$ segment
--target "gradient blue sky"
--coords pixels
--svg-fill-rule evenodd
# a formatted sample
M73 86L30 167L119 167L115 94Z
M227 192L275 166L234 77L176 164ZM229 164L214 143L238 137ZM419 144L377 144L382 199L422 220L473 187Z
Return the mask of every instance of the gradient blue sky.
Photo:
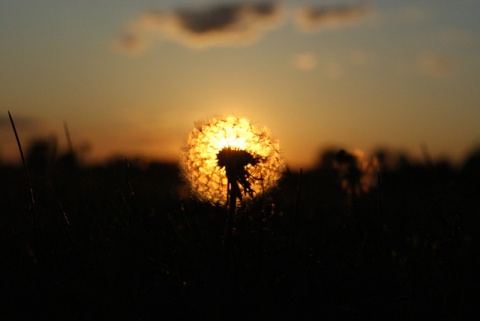
M272 6L278 14L258 15L243 10L241 29L217 28L216 33L200 34L173 23L179 12L195 13L200 7L206 12L217 4L235 4L244 9L255 1L134 1L102 0L66 1L0 0L0 159L16 159L18 153L7 115L8 109L16 121L20 137L26 144L30 137L56 135L64 148L63 122L67 121L75 148L90 144L90 149L84 155L87 160L98 160L111 154L142 155L159 159L175 160L194 123L218 115L245 116L259 126L267 126L280 143L288 163L292 168L307 167L314 163L322 148L332 146L369 151L382 145L419 156L422 143L426 145L434 157L447 156L454 160L460 158L480 141L480 2L472 0L398 1L284 1ZM308 21L299 18L298 11L322 13L322 17Z

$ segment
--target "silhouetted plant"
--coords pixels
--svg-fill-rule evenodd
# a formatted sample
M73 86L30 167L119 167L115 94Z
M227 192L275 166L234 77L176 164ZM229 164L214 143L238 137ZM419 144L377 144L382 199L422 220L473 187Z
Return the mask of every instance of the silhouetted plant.
M364 194L368 193L370 189L376 185L378 176L378 160L375 156L371 161L366 161L362 158L364 157L363 152L358 150L351 153L347 152L344 150L340 150L336 157L336 161L339 171L342 187L354 200Z
M215 118L207 122L198 124L188 138L188 145L183 152L181 159L181 164L184 176L189 183L194 193L200 199L215 204L228 205L227 232L227 237L231 236L233 228L236 208L238 203L245 199L251 199L274 187L285 168L285 164L279 150L278 142L272 139L266 129L260 129L250 124L247 119L234 117L227 117L223 118ZM243 194L240 189L240 185L243 189Z

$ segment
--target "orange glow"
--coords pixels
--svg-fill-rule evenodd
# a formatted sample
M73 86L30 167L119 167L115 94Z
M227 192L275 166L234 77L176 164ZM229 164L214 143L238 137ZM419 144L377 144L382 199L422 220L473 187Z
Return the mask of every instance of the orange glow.
M217 155L223 148L231 148L237 150L242 150L262 160L255 164L246 164L245 171L249 174L247 178L252 192L252 196L246 193L245 199L253 198L273 187L281 176L285 168L285 163L281 155L278 142L272 138L266 128L261 129L254 126L246 119L230 116L223 118L215 118L203 123L197 124L194 130L190 133L186 147L181 156L181 163L184 175L196 196L200 199L215 204L225 204L227 200L227 192L228 182L225 168L218 165Z

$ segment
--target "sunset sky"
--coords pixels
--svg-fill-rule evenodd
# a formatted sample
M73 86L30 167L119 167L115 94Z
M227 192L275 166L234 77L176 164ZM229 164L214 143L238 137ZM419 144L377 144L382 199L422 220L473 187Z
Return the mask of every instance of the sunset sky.
M195 122L206 120L217 115L231 115L248 118L258 126L266 126L279 141L288 164L293 168L312 166L323 148L332 146L369 151L382 146L420 156L422 145L427 146L433 157L447 156L454 160L462 157L480 141L480 1L468 0L287 1L278 2L191 0L95 0L71 1L49 0L0 0L0 160L19 158L7 111L11 111L21 140L26 145L31 137L56 135L61 146L65 149L64 121L68 124L74 147L84 151L86 160L98 160L112 154L141 155L158 159L177 160L179 152Z

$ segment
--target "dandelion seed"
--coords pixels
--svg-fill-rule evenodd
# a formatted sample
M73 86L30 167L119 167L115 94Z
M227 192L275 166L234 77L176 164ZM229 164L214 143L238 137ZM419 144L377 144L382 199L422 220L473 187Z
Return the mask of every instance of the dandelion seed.
M239 201L252 199L275 186L286 166L280 151L278 141L272 139L266 128L258 128L250 123L247 119L229 116L222 118L215 118L202 123L198 123L193 131L189 134L187 145L182 152L180 160L183 174L190 185L195 196L201 200L216 204L227 205L229 195Z

